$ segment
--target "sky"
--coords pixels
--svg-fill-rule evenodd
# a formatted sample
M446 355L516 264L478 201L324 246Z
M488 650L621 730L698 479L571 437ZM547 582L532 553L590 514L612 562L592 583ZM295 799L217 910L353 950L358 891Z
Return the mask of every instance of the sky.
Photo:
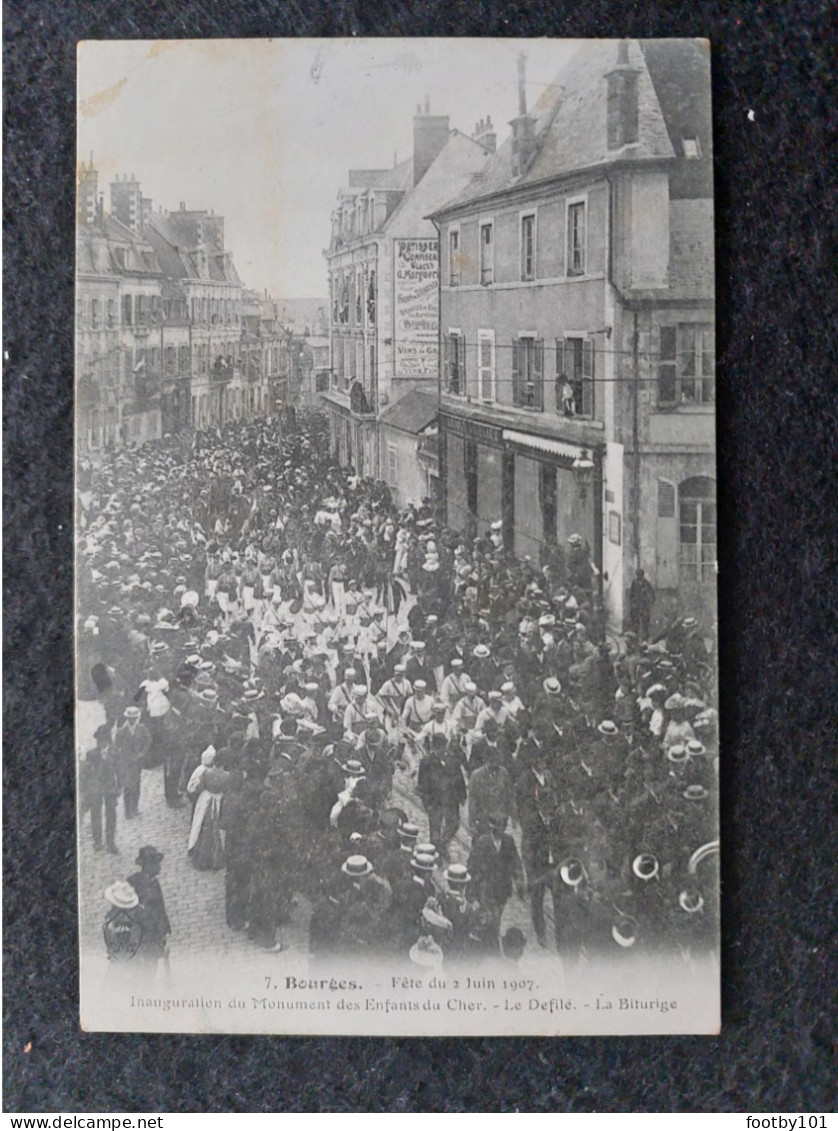
M329 242L331 212L350 168L387 168L411 155L412 121L417 105L429 97L431 113L449 115L451 127L471 135L478 120L490 114L501 143L509 134L508 122L517 112L517 54L523 49L527 58L527 97L530 108L578 46L578 41L497 39L299 40L92 41L79 44L78 76L78 155L87 162L92 151L107 209L110 183L119 174L135 174L153 207L207 209L225 217L226 242L245 286L268 291L279 299L326 296L327 288L323 250Z

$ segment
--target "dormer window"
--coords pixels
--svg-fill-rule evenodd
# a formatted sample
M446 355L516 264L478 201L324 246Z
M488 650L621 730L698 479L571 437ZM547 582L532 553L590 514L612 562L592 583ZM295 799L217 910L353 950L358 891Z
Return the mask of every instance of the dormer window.
M701 157L701 152L699 142L697 137L683 137L682 142L683 154L685 159L697 159Z

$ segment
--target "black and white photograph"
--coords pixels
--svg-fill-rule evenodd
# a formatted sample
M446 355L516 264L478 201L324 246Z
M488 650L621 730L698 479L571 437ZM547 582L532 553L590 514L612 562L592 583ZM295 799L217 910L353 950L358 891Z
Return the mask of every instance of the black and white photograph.
M718 1033L720 1023L714 230L710 44L702 39L368 39L84 41L78 51L76 299L76 738L81 1024L88 1031L391 1035L574 1035Z

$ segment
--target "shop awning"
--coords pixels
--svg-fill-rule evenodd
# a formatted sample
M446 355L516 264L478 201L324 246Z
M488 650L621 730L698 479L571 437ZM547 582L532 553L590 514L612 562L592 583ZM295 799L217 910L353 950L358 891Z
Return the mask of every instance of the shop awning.
M585 449L580 446L530 433L525 433L509 429L504 429L502 434L503 440L512 443L572 460L580 456Z

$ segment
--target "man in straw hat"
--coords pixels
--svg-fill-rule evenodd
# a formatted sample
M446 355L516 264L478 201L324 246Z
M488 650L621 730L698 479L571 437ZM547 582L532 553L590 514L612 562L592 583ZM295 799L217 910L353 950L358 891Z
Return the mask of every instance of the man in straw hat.
M114 741L114 750L122 786L125 816L129 819L136 817L139 813L142 773L146 758L151 747L151 736L149 731L140 721L141 712L137 706L131 705L124 710L125 723L117 729Z

